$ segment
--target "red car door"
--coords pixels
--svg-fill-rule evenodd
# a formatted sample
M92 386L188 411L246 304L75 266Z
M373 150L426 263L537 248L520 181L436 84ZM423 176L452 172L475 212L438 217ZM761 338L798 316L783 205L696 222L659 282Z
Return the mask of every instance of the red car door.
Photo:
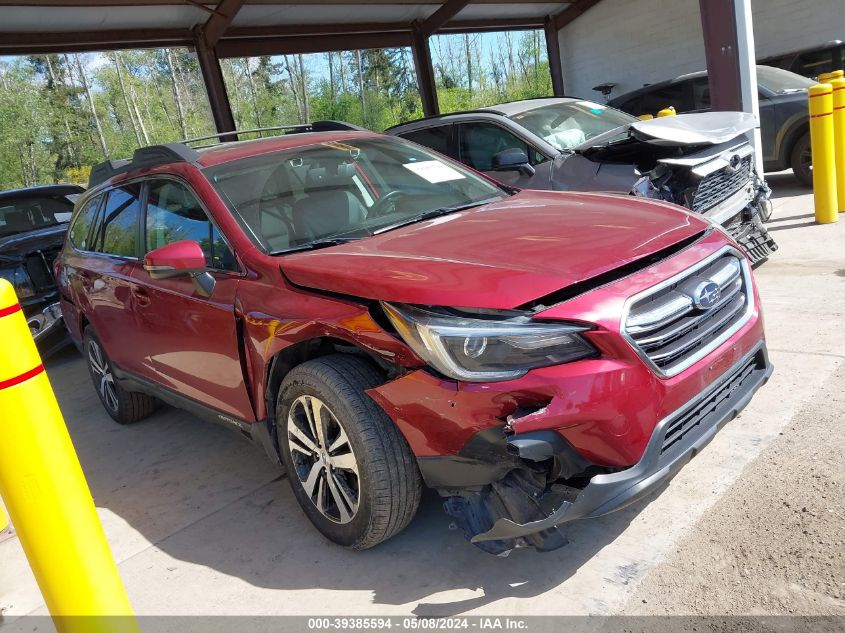
M100 340L112 362L120 369L136 372L139 368L137 348L131 335L135 325L133 313L135 289L133 276L141 267L138 244L139 221L141 210L141 183L130 183L113 189L103 194L104 200L97 222L85 247L86 253L79 258L79 266L73 267L71 283L77 283L88 304L85 312L95 333Z
M181 181L167 177L149 180L142 230L145 252L179 240L195 240L203 249L216 284L210 297L202 296L189 277L155 280L142 268L133 275L137 285L136 295L137 345L142 348L142 371L144 376L179 394L224 413L246 421L254 421L255 417L245 384L239 349L234 306L237 286L241 276L231 251L192 190Z

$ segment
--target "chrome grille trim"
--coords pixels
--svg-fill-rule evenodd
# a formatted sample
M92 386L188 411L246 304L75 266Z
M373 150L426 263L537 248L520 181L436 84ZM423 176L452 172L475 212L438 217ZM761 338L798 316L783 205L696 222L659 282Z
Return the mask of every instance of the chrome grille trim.
M752 156L746 156L740 159L740 164L734 171L730 172L725 168L705 176L700 182L693 196L691 207L692 211L702 213L715 206L741 189L748 183L752 176Z
M744 255L732 246L725 246L694 266L628 299L623 310L620 332L641 358L661 377L671 377L689 368L727 340L748 322L755 308L754 296L750 267ZM650 323L642 317L649 314L658 314L661 310L653 308L634 315L634 309L638 304L661 293L685 296L682 289L705 279L716 282L723 293L717 303L703 313L697 313L690 298L688 310L678 312L671 318L664 316ZM664 303L676 302L674 298ZM676 356L676 361L666 362Z

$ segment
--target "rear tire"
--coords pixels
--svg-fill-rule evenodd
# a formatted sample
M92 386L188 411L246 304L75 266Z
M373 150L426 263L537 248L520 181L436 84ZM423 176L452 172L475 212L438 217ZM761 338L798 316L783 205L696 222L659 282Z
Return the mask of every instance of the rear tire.
M346 354L335 354L306 362L292 369L282 383L277 401L276 416L278 447L294 494L307 517L324 536L337 544L357 550L370 548L394 536L410 523L418 509L422 485L415 458L404 438L389 417L364 391L383 383L384 376L367 360Z
M125 390L114 377L112 365L100 341L89 326L85 328L83 339L83 351L94 386L100 400L108 414L119 424L130 424L138 421L148 416L154 412L158 402L155 398L145 394Z
M807 132L797 141L790 155L790 165L797 180L803 185L807 187L812 187L813 183L812 172L811 145L809 132Z

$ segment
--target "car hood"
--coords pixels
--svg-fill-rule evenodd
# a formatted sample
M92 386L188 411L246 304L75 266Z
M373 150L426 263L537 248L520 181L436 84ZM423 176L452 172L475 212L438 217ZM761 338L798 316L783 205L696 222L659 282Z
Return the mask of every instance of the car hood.
M576 151L583 152L600 147L605 147L607 144L632 139L657 146L712 145L724 143L758 126L755 115L742 112L703 112L656 118L645 121L635 121L595 137L577 147Z
M62 245L67 231L68 225L64 223L58 225L2 237L0 237L0 263L4 260L15 260L31 252Z
M579 281L586 280L672 245L707 228L707 223L673 205L626 196L581 193L525 191L501 201L418 223L346 244L315 251L287 255L280 259L281 270L289 281L299 286L370 299L419 304L500 309L514 308Z

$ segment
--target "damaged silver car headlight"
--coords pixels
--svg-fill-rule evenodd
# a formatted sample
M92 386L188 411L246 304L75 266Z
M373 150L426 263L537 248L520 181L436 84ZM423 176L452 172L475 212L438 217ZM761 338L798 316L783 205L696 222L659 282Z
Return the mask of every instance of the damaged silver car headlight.
M382 306L394 326L407 344L424 360L440 373L458 380L474 382L500 381L521 377L531 369L565 363L597 355L597 351L581 334L591 328L567 323L554 324L533 322L526 316L481 318L383 302Z

